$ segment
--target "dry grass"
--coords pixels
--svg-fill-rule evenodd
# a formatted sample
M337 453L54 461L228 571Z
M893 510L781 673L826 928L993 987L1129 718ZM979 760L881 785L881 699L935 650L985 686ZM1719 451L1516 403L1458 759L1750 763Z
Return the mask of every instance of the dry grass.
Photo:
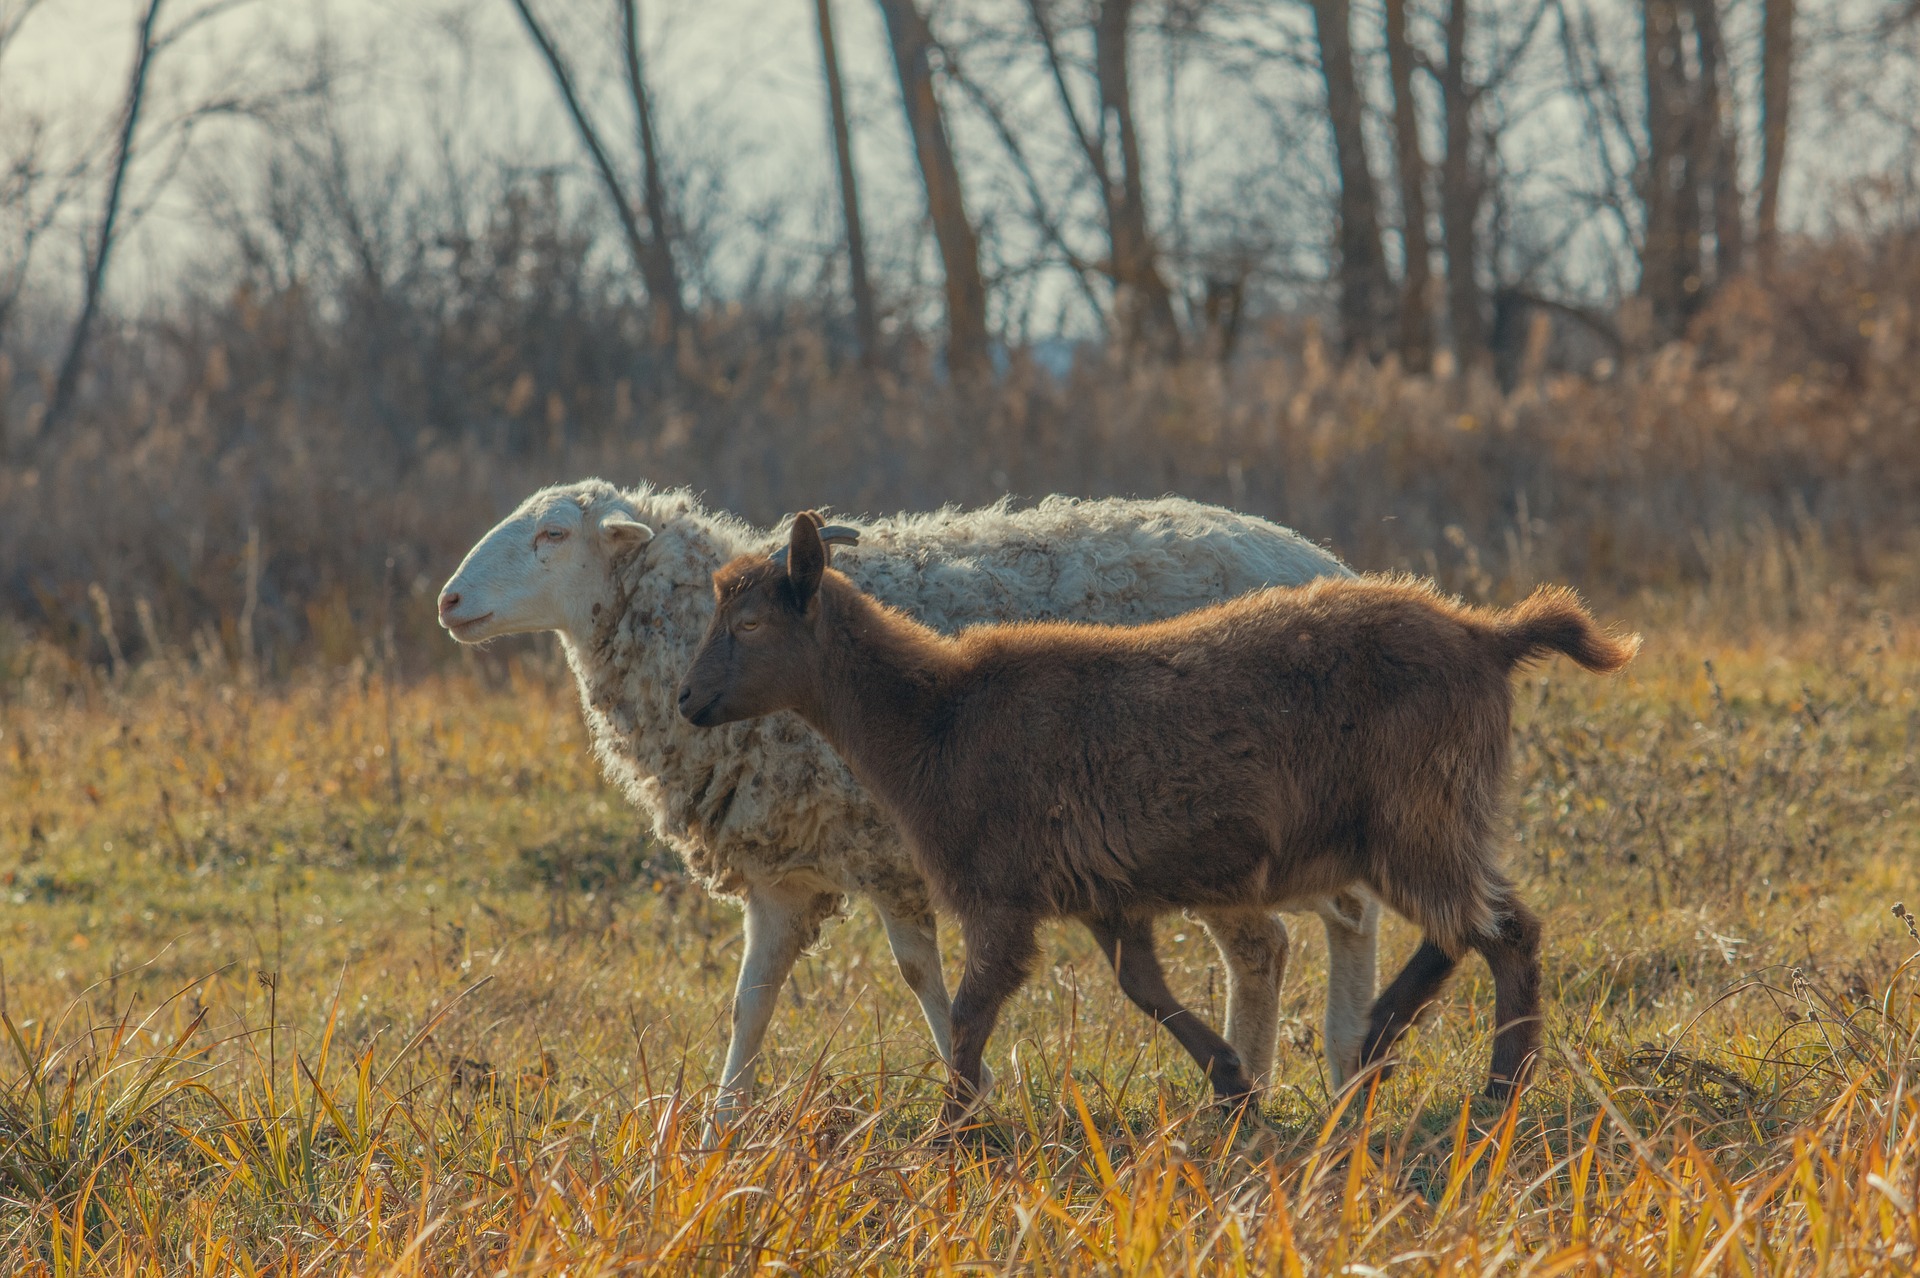
M431 597L478 535L540 484L586 477L694 485L716 506L768 523L800 507L876 512L1042 495L1181 494L1280 520L1368 569L1411 568L1468 591L1563 579L1589 590L1687 589L1761 572L1789 591L1832 579L1884 581L1887 557L1913 553L1920 496L1920 238L1797 249L1773 291L1728 288L1685 343L1557 370L1537 342L1518 355L1510 394L1486 376L1407 377L1391 365L1340 367L1312 325L1275 319L1250 335L1234 365L1130 366L1090 349L1065 381L1042 373L1017 351L1004 379L966 394L902 352L877 374L846 364L804 315L710 314L702 354L665 367L623 297L581 287L540 292L513 262L573 259L559 234L501 244L499 268L450 279L430 271L392 298L241 290L105 336L91 393L70 425L39 433L29 395L0 396L0 613L99 665L162 642L288 672L314 661L345 664L391 624L415 671L451 652L434 630Z
M1523 687L1514 863L1547 922L1548 1057L1538 1084L1510 1111L1465 1101L1484 1068L1491 989L1473 965L1410 1046L1410 1066L1376 1092L1329 1097L1316 1057L1323 961L1315 929L1298 928L1279 1081L1260 1120L1236 1131L1207 1111L1191 1066L1122 1001L1090 947L1063 928L996 1039L1004 1086L982 1139L950 1147L927 1140L940 1079L913 1006L863 908L802 965L776 1022L764 1102L724 1145L704 1141L701 1120L723 1040L738 922L645 848L633 815L593 776L572 696L543 648L491 655L449 674L389 689L375 665L301 673L271 687L169 654L109 678L42 643L0 647L0 959L4 964L0 1097L0 1267L35 1273L984 1271L1074 1273L1907 1273L1920 1243L1920 1103L1913 1095L1920 939L1892 907L1913 899L1920 842L1920 646L1870 599L1796 596L1804 621L1763 624L1709 594L1645 600L1626 613L1652 640L1628 675L1607 683L1557 668ZM1218 1016L1205 939L1174 922L1163 930L1176 980ZM1392 924L1387 963L1414 941Z

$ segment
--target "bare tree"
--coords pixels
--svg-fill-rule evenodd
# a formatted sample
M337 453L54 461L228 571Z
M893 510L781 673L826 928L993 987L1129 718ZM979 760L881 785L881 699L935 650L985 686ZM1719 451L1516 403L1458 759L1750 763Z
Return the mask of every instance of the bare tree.
M831 139L837 163L849 263L849 274L861 359L870 366L877 360L879 340L877 311L868 269L849 125L831 16L830 0L815 0L818 33L821 46L824 78L828 94Z
M1658 336L1677 337L1710 296L1712 288L1743 268L1745 238L1734 126L1725 83L1728 60L1716 0L1644 0L1643 49L1647 96L1647 151L1642 186L1644 217L1641 294L1648 302ZM1710 269L1705 249L1709 234L1716 245Z
M1094 19L1095 63L1101 110L1098 144L1099 167L1111 248L1111 274L1116 288L1116 312L1121 322L1122 340L1128 349L1176 359L1180 350L1180 332L1147 218L1141 152L1133 112L1128 53L1133 0L1103 0ZM1116 144L1121 171L1116 175L1104 158L1111 144Z
M1697 208L1697 193L1689 163L1687 89L1680 17L1676 0L1643 0L1643 53L1646 95L1647 159L1642 191L1644 211L1641 257L1641 294L1649 303L1656 328L1663 337L1677 332L1691 312L1691 296L1699 290L1697 224L1687 214Z
M1479 218L1484 186L1475 154L1474 111L1478 91L1467 76L1466 52L1469 21L1469 0L1450 0L1445 26L1445 60L1440 70L1445 139L1441 179L1442 226L1447 262L1448 323L1456 364L1462 371L1486 359L1485 309L1479 274Z
M1365 106L1356 74L1352 50L1350 0L1311 0L1339 177L1338 207L1339 309L1342 350L1349 356L1378 354L1381 322L1392 306L1391 287L1381 242L1378 193L1367 155L1364 127Z
M673 241L653 119L652 100L644 70L638 0L621 0L625 81L631 102L642 171L642 205L649 224L650 237L646 245L648 264L643 270L650 293L665 303L667 334L673 336L685 328L686 313L682 287L673 253ZM656 302L656 329L662 326L658 318L660 308Z
M1134 114L1129 53L1134 0L1102 0L1091 13L1094 54L1094 77L1100 113L1092 129L1080 117L1053 19L1045 0L1029 0L1028 7L1064 116L1098 188L1107 229L1108 249L1102 268L1113 288L1115 317L1124 349L1130 353L1177 359L1181 345L1180 330L1147 213L1142 153Z
M622 51L628 89L632 101L642 169L643 209L637 213L615 168L601 133L578 94L574 74L555 40L530 7L529 0L510 0L546 65L620 223L629 250L649 295L656 341L672 342L684 327L686 313L672 246L651 116L651 100L643 74L636 0L622 0ZM648 218L649 232L641 231L641 214Z
M1743 265L1745 241L1741 195L1738 177L1738 132L1733 116L1729 80L1731 72L1720 19L1718 0L1687 0L1696 42L1698 69L1694 96L1695 114L1691 140L1695 152L1689 161L1699 172L1707 220L1713 231L1715 244L1714 277L1716 283L1737 276Z
M1761 274L1771 274L1777 251L1778 202L1787 146L1792 89L1794 0L1765 0L1763 22L1760 87L1762 148L1755 227L1755 249Z
M1425 372L1430 368L1433 342L1428 294L1430 286L1430 246L1428 237L1426 193L1427 166L1421 150L1418 111L1413 88L1414 55L1407 32L1406 0L1385 0L1385 33L1393 98L1393 117L1402 222L1402 238L1405 261L1401 293L1398 344L1402 364L1411 372Z
M933 35L915 0L877 0L884 17L933 228L944 268L948 326L946 363L955 379L970 379L990 373L985 284L980 271L977 236L967 216L959 173L934 83L932 65Z
M88 340L94 324L111 257L127 172L134 154L135 139L156 49L155 28L164 0L147 0L138 25L134 63L130 69L108 186L87 256L81 308L63 357L45 419L47 428L56 427L69 407L78 382Z

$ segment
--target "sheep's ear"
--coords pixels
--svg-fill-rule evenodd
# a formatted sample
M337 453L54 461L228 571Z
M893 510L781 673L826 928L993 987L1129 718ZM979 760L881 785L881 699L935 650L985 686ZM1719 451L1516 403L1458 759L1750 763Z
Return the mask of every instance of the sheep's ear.
M804 612L818 590L822 576L827 566L827 552L819 532L823 522L813 511L805 511L796 515L791 532L787 557L787 573L797 604Z
M642 546L654 537L654 531L647 525L620 514L609 514L600 521L600 532L615 546Z

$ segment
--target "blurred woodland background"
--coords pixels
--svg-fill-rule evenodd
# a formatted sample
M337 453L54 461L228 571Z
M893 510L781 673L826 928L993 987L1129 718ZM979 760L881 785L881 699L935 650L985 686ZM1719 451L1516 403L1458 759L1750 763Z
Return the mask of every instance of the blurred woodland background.
M112 667L154 652L268 672L401 650L422 665L454 653L433 631L431 596L474 538L537 484L587 475L697 486L712 504L767 522L802 504L870 511L1046 494L1181 493L1278 518L1367 568L1410 566L1487 597L1551 576L1600 594L1724 585L1785 610L1829 578L1883 583L1908 561L1920 471L1920 5L1859 0L646 0L344 0L268 5L232 0L0 0L0 626Z

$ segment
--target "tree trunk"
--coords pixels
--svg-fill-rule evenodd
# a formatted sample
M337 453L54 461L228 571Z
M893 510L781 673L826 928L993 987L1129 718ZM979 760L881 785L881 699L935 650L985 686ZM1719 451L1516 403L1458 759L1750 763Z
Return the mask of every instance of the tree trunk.
M985 286L979 268L977 237L966 215L957 166L933 83L931 62L932 34L914 0L877 0L884 16L936 240L943 262L948 321L947 363L956 381L990 373Z
M532 11L527 0L510 0L549 69L564 104L617 216L634 263L647 290L654 319L656 340L674 338L683 310L670 251L665 244L650 245L598 131L576 93L570 71L559 48ZM643 166L653 167L647 157L652 155L650 114L636 110L636 127L642 131ZM630 84L644 86L638 72L636 42L627 40ZM650 201L649 216L656 231L663 236L667 226L660 204ZM637 103L645 100L643 88L634 87ZM658 185L657 168L649 180Z
M1683 331L1702 289L1700 250L1700 200L1691 142L1696 112L1690 99L1678 0L1644 0L1643 47L1647 95L1648 162L1643 191L1644 217L1641 294L1648 302L1657 336L1674 338Z
M646 281L655 303L656 340L672 340L686 324L685 304L672 251L673 240L653 125L651 99L644 73L637 0L622 0L626 78L634 112L637 138L642 164L642 197L650 232L643 267Z
M1441 174L1442 224L1447 263L1447 297L1448 323L1456 365L1461 374L1486 360L1486 332L1483 299L1478 275L1477 224L1482 191L1473 153L1474 92L1466 77L1466 46L1469 13L1467 0L1451 0L1445 27L1445 63L1440 72L1446 145Z
M831 18L830 0L816 0L817 22L829 102L831 132L842 199L849 265L850 288L854 304L861 363L871 366L877 361L879 341L877 314L867 264L849 126Z
M126 174L130 164L151 62L157 47L153 37L155 24L164 0L148 0L138 31L134 65L130 73L110 181L83 282L82 306L58 373L43 429L56 427L69 406L77 385L87 344L103 290L121 204Z
M1100 152L1107 155L1109 139L1118 143L1120 173L1113 174L1110 162L1100 166L1111 248L1111 271L1123 342L1129 353L1143 351L1155 357L1177 358L1180 352L1180 335L1169 288L1162 273L1147 220L1141 154L1133 116L1128 63L1128 42L1133 0L1104 0L1094 21L1096 75L1102 112L1099 133Z
M1339 175L1339 311L1344 355L1378 355L1381 320L1390 307L1390 286L1380 239L1378 195L1366 153L1364 130L1364 103L1355 73L1350 30L1350 0L1312 0Z
M1743 269L1745 241L1741 194L1739 190L1737 124L1733 119L1729 79L1730 75L1717 0L1688 0L1697 44L1699 73L1694 131L1694 163L1704 183L1715 240L1715 284L1731 279Z
M1788 136L1793 56L1794 0L1765 0L1760 96L1761 100L1762 161L1756 214L1755 249L1762 276L1770 275L1776 259L1778 202Z
M1420 146L1417 104L1413 95L1413 56L1407 35L1406 0L1385 0L1385 30L1393 95L1393 113L1402 220L1402 235L1405 265L1401 295L1398 342L1402 363L1409 372L1424 373L1431 367L1432 333L1429 307L1430 263L1425 185L1427 168Z

